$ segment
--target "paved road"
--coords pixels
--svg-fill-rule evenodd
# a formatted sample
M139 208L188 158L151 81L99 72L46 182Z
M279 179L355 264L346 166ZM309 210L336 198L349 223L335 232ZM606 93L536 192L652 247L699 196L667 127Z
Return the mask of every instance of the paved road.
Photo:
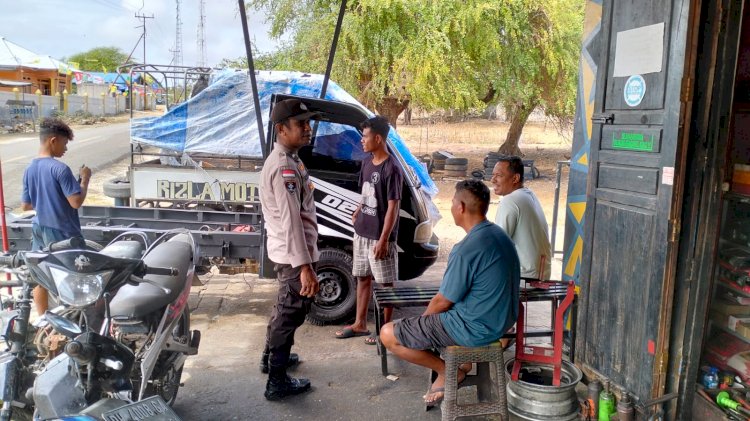
M68 150L62 160L73 169L74 175L83 163L92 169L96 178L96 171L115 161L119 160L130 152L129 141L129 122L75 129L75 139L68 144ZM36 133L26 133L12 136L0 136L0 162L2 166L3 186L6 206L12 208L20 207L20 200L23 171L28 164L37 154L39 146L39 139Z

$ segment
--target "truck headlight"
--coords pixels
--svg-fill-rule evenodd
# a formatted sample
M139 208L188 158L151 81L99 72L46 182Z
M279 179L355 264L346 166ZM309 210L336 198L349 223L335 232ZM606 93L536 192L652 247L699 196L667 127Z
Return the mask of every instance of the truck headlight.
M432 234L432 224L429 219L417 225L414 235L414 243L427 243L431 240Z
M71 272L61 268L50 266L49 269L56 286L59 298L62 302L75 307L82 307L96 302L101 296L105 284L110 280L114 270L110 270L96 273L89 273L83 274L75 272Z

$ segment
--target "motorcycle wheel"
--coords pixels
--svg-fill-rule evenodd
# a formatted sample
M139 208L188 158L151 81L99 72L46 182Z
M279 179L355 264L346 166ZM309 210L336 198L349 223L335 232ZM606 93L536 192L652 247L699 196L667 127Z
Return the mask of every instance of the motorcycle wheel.
M162 351L152 377L153 382L147 385L145 396L159 395L169 406L173 405L176 399L180 384L182 372L182 366L177 370L171 365L177 356L175 352L169 351ZM174 339L183 338L190 342L190 318L189 311L186 307L172 332Z

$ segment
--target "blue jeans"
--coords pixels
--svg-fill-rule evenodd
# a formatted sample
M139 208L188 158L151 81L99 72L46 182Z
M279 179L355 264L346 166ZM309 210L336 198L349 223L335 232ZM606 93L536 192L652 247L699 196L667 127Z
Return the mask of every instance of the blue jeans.
M36 251L41 250L50 244L55 242L67 240L74 237L78 237L82 238L82 234L69 234L53 228L42 226L36 223L32 223L32 243L31 250Z

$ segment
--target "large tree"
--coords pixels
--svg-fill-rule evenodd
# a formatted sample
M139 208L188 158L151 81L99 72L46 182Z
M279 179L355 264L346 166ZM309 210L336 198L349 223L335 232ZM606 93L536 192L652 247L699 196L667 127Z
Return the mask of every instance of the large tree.
M97 47L81 53L76 54L66 59L67 62L77 64L80 70L103 72L114 72L118 66L125 64L129 56L116 47Z
M540 5L537 0L349 0L336 56L332 77L347 90L356 94L365 105L388 117L394 125L399 114L410 105L427 110L448 109L463 111L482 109L492 103L504 105L512 122L509 136L502 148L507 152L520 152L517 147L520 131L532 110L539 106L554 116L572 117L583 4L582 0L549 0ZM271 36L290 35L291 42L279 52L273 64L291 69L319 73L324 71L340 2L332 0L249 0L249 7L265 12L271 24Z

